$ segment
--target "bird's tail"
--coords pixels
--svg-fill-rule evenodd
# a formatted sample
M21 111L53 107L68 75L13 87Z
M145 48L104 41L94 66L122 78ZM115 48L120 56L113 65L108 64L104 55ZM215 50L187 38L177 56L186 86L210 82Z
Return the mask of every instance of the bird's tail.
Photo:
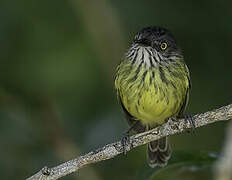
M153 168L157 166L162 167L163 167L168 164L167 163L171 156L171 151L169 143L168 145L167 137L165 137L158 140L154 141L153 141L149 143L147 148L148 150L148 164Z

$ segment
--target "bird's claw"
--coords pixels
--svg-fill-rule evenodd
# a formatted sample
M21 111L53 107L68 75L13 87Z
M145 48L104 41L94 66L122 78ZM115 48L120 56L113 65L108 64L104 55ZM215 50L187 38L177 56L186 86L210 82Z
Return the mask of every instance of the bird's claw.
M123 136L121 142L122 146L123 154L126 155L127 149L127 147L130 143L130 137L128 132L126 132Z
M193 119L193 116L191 115L183 115L183 117L188 124L189 122L191 126L191 130L187 132L193 132L194 134L195 130L194 132L195 128L195 123Z

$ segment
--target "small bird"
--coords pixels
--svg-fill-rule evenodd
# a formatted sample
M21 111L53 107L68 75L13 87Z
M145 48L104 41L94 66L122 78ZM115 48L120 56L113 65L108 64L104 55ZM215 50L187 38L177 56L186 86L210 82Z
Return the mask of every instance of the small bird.
M117 96L128 121L130 128L127 132L133 130L138 133L143 132L156 127L166 122L170 118L184 117L184 112L188 102L189 95L189 91L191 87L189 70L184 61L183 53L177 44L175 39L171 33L167 29L155 26L153 27L147 27L138 32L125 56L117 68L115 79L115 87L117 92ZM171 156L171 150L166 137L150 142L147 147L148 153L148 164L152 167L158 166L162 167L166 165Z

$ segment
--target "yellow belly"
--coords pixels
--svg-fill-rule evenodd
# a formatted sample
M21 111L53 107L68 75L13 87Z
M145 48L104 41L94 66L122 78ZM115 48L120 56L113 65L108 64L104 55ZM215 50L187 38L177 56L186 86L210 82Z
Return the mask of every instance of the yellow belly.
M150 89L143 89L140 91L141 95L137 94L130 95L126 98L124 98L123 103L125 107L132 116L139 120L144 124L160 124L164 123L165 120L170 117L177 114L181 104L180 99L176 98L172 89L168 89L169 87L162 88L158 88L156 92L155 91L153 87L148 88ZM163 86L167 86L164 83Z
M165 77L168 83L163 80L161 76L156 69L154 72L149 69L144 77L144 70L143 70L137 74L137 78L132 81L130 75L125 76L122 74L118 74L115 81L115 85L121 100L124 106L129 113L134 117L139 120L145 125L154 125L163 124L167 118L178 115L179 112L185 101L188 90L189 84L188 77L184 75L180 78L176 78L167 72L169 71L165 71ZM155 77L153 73L154 73L155 72Z

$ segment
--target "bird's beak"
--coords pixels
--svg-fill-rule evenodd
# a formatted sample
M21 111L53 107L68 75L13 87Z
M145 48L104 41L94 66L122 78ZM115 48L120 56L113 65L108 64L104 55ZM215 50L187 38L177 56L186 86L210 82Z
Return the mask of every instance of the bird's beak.
M147 39L140 39L133 41L137 44L144 46L150 46L151 44L151 42Z

